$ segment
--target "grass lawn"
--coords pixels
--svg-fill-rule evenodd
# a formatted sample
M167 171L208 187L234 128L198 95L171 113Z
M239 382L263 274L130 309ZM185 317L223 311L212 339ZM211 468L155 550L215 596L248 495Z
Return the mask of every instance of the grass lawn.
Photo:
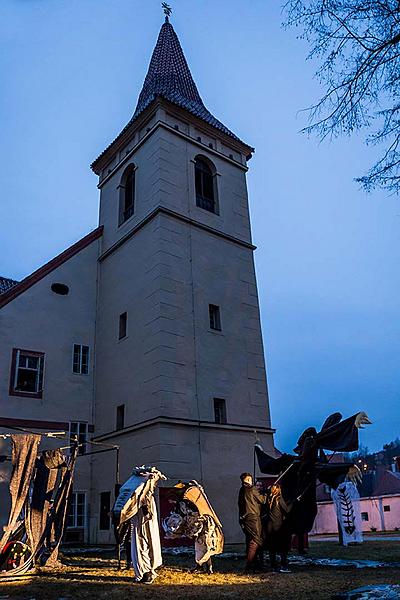
M159 577L152 586L134 584L128 571L116 571L116 560L106 553L98 556L69 556L64 558L65 566L58 570L49 571L14 582L0 584L0 599L11 598L22 600L65 600L86 599L124 600L129 597L158 600L236 598L243 600L264 600L331 599L334 594L350 590L365 585L391 583L400 583L399 570L394 568L382 569L365 569L306 566L294 566L291 574L273 574L268 572L250 576L243 574L244 558L223 558L214 560L215 574L210 576L191 574L188 569L194 565L190 557L165 556L165 566L159 570ZM400 561L400 541L367 541L362 546L343 548L332 542L313 543L310 550L310 557L365 559L393 562Z

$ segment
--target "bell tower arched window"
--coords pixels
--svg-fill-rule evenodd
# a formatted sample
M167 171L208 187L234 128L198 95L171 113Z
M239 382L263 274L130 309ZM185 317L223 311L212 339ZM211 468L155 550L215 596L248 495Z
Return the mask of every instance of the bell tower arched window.
M196 206L213 213L217 213L216 183L215 178L215 170L213 170L209 161L202 157L197 156L195 160L195 179L196 201Z
M123 224L127 220L134 214L135 204L135 167L132 163L126 169L122 178L120 186L119 225Z

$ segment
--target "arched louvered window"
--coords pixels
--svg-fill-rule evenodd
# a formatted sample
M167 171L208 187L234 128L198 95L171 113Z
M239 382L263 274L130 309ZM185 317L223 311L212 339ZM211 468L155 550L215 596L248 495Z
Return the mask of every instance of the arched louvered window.
M120 190L119 224L120 225L128 219L134 214L135 206L135 167L132 163L125 171L121 181Z
M196 206L213 213L217 213L217 207L216 188L215 175L208 160L198 156L195 160L195 178L196 200Z

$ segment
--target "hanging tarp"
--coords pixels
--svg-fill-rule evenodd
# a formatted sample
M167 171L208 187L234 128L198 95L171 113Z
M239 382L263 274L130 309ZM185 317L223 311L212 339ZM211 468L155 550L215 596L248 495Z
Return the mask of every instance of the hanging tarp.
M1 553L11 536L16 526L19 517L26 501L29 490L37 456L38 448L41 440L41 436L36 434L26 434L22 435L11 435L12 449L12 463L13 467L9 487L11 498L11 508L8 522L4 530L4 534L0 541L0 553Z
M69 497L71 489L78 449L77 443L72 445L70 457L66 458L60 449L44 451L36 461L36 469L34 468L40 436L17 435L12 437L13 447L12 459L13 463L13 471L10 483L10 491L12 495L12 506L6 534L7 539L0 554L0 577L8 577L23 574L37 563L47 566L57 565L59 547L63 535ZM22 516L22 521L16 522Z
M58 477L61 467L66 467L65 457L60 449L44 451L37 461L35 478L34 479L31 500L29 508L29 515L27 514L25 520L29 546L35 551L39 542L46 525L50 504L52 500Z

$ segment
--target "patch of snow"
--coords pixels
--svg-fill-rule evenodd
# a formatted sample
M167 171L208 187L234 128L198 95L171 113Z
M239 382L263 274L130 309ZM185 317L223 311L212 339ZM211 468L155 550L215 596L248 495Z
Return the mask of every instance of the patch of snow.
M400 585L370 585L347 592L335 595L334 600L398 600L400 597Z
M376 568L400 568L400 562L383 562L368 560L330 559L332 558L313 558L305 556L292 556L290 559L290 564L299 565L314 565L334 567Z
M115 550L115 547L109 546L111 547L92 547L72 547L62 548L61 552L65 555L70 555L92 553L109 553Z

